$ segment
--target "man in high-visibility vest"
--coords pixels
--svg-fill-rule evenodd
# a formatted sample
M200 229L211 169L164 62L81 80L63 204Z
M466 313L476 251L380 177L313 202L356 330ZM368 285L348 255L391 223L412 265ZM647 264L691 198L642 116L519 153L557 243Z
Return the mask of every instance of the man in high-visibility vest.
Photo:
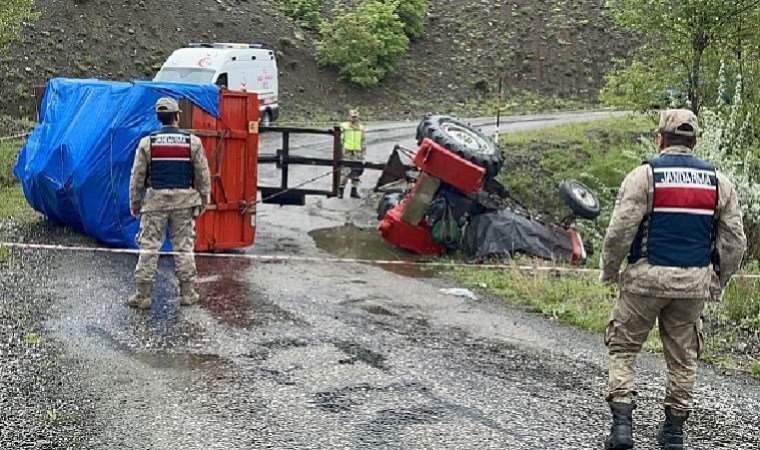
M343 159L353 161L364 161L366 154L366 143L364 126L360 122L359 111L353 110L349 112L349 121L341 124L342 139ZM349 178L352 182L350 197L354 198L359 198L358 189L361 183L360 177L363 173L363 169L351 168L342 168L339 189L339 195L342 199Z

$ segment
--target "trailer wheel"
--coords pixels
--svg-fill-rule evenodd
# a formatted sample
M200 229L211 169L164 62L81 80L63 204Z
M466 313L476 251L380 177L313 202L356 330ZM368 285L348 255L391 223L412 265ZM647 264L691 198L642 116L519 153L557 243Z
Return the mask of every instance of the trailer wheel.
M497 144L481 132L462 122L447 116L432 115L425 117L418 127L416 139L420 145L424 138L428 138L462 158L485 169L487 178L494 178L502 168L503 156Z
M266 127L267 127L271 126L272 122L272 114L270 110L267 110L262 113L260 120L260 125Z
M561 182L559 186L559 193L562 200L576 216L591 220L596 219L600 214L600 205L596 196L588 187L576 180L568 179Z

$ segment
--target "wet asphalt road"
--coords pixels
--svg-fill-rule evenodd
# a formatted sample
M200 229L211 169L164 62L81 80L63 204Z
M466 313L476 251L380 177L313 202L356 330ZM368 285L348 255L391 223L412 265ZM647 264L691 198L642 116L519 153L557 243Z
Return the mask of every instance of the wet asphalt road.
M56 344L62 391L84 409L79 425L87 430L77 448L96 449L541 449L553 448L598 449L609 423L604 397L606 373L605 349L600 338L506 306L496 299L468 300L440 293L450 282L419 271L390 270L355 264L258 263L249 261L199 258L202 305L179 309L170 260L162 261L151 312L137 312L123 305L131 290L135 257L119 255L54 254L28 256L27 266L33 292L2 283L3 296L25 301L43 298L52 304L44 324L46 335ZM703 367L692 430L692 449L755 449L760 442L757 405L760 394L758 384L743 377L725 377ZM250 252L261 254L327 255L308 233L351 224L360 228L375 227L373 204L368 201L311 198L304 208L265 206L259 211L256 247ZM656 448L652 439L660 413L659 400L663 394L661 358L645 354L639 360L641 401L635 417L640 449ZM414 125L390 128L371 137L370 159L382 160L397 139L413 137ZM364 253L373 233L357 233L356 242L346 241L344 254ZM371 252L393 258L394 251L375 241ZM274 180L272 169L262 169L262 179ZM38 238L68 240L44 234ZM1 448L15 448L5 441Z

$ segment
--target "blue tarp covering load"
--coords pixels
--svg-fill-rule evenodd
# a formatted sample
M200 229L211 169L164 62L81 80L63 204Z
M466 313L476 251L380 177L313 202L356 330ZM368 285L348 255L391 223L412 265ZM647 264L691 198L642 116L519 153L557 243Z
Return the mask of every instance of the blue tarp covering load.
M33 208L56 223L69 226L111 246L135 248L139 222L131 216L129 209L129 181L136 148L141 138L161 128L155 114L155 103L161 97L186 98L213 116L219 117L219 92L217 86L144 82L127 83L92 80L54 79L48 82L41 107L39 122L21 152L14 173L21 183L27 200Z

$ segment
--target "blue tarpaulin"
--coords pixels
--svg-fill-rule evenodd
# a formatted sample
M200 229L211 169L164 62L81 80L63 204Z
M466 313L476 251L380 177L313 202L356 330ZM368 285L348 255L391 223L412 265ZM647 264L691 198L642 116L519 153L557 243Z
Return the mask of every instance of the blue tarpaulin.
M136 239L139 223L129 212L129 181L135 153L141 138L161 128L154 110L157 99L166 96L178 100L185 98L215 117L219 117L220 94L217 86L147 82L124 83L95 80L52 79L47 84L40 112L39 122L21 151L14 172L22 186L25 197L32 207L55 223L68 226L111 246L137 248Z

